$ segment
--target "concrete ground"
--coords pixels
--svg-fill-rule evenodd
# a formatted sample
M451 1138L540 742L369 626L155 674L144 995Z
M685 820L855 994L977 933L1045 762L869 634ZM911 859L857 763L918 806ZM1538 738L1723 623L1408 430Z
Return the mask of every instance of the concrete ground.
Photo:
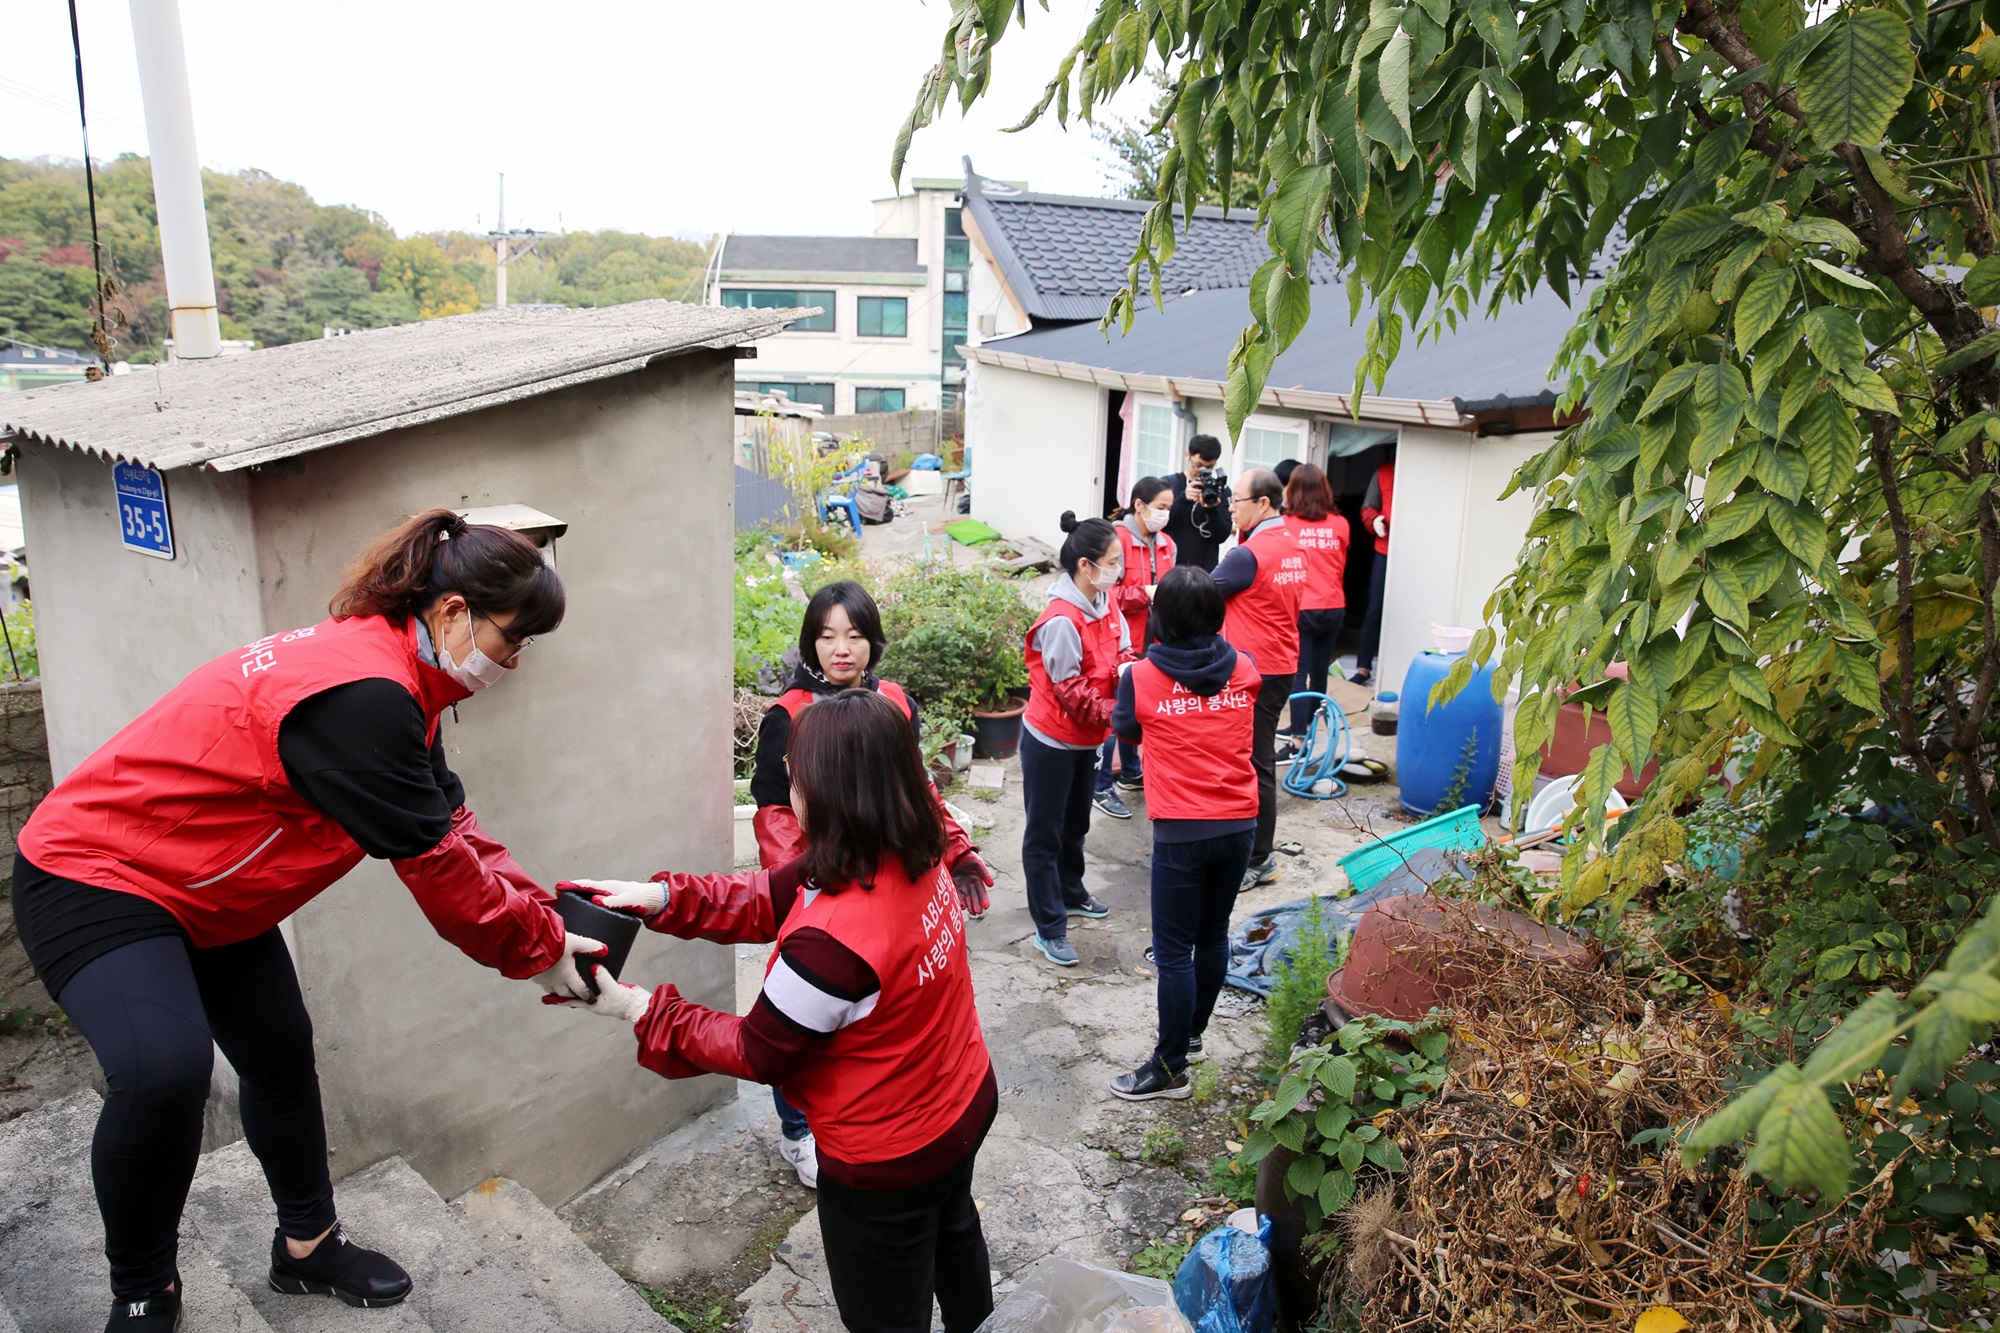
M1151 844L1141 796L1129 822L1096 815L1087 844L1086 884L1112 911L1101 921L1072 920L1071 937L1083 959L1074 969L1056 969L1036 952L1019 866L1023 820L1018 764L1008 761L1001 790L988 798L959 785L949 797L966 814L997 878L991 913L968 927L982 1025L1000 1086L1000 1113L980 1155L975 1184L997 1283L1004 1291L1024 1268L1050 1253L1121 1268L1155 1238L1186 1240L1228 1209L1203 1186L1208 1158L1241 1133L1240 1112L1263 1094L1255 1079L1263 1033L1261 1001L1226 990L1207 1038L1223 1090L1211 1103L1124 1103L1111 1096L1104 1084L1144 1060L1155 1038L1154 971L1142 955L1150 940L1148 897ZM840 1328L820 1255L819 1228L809 1200L777 1153L778 1129L766 1089L744 1085L736 1102L678 1133L564 1210L565 1217L620 1273L651 1286L694 1286L715 1294L741 1292L743 1327L761 1333L832 1333ZM1356 787L1345 800L1313 801L1281 795L1278 835L1284 878L1239 900L1239 914L1346 885L1334 862L1368 837L1400 829L1393 783ZM739 1011L755 1000L769 946L737 947ZM1190 1148L1179 1168L1148 1161L1148 1132L1164 1124ZM1336 686L1362 726L1367 691ZM1393 757L1392 739L1362 736L1385 761Z

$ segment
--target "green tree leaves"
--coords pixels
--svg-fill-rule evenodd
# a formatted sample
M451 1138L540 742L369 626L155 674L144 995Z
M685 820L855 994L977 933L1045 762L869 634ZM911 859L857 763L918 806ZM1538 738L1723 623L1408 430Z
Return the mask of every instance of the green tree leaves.
M1906 22L1883 9L1850 10L1830 20L1830 30L1806 59L1798 74L1797 97L1807 117L1806 128L1819 146L1830 149L1845 143L1872 145L1880 143L1914 81L1915 63Z

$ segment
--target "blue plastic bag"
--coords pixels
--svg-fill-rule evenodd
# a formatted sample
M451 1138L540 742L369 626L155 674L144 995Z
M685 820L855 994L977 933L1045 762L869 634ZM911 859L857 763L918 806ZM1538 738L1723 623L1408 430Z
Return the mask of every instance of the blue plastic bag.
M1255 1236L1225 1224L1202 1237L1190 1252L1178 1271L1172 1287L1176 1304L1198 1333L1272 1333L1276 1323L1275 1290L1269 1247L1270 1219L1264 1218Z
M912 470L943 470L943 460L938 454L926 452L915 457L911 464Z

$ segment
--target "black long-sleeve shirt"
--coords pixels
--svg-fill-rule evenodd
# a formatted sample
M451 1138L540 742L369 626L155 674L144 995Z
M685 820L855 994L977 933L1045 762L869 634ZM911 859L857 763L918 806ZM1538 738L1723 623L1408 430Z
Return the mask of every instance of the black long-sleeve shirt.
M1164 530L1175 542L1177 564L1192 565L1211 571L1215 568L1221 546L1230 537L1230 516L1226 503L1212 506L1193 504L1187 496L1187 479L1184 473L1174 473L1165 478L1175 498Z

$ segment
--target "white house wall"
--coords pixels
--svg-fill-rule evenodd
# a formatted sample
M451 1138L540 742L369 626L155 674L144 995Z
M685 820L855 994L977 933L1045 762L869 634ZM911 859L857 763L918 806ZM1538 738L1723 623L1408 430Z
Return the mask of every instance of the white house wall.
M1101 507L1105 392L1091 384L987 365L969 366L966 432L972 458L973 515L1009 536L1033 536L1059 547L1063 539L1059 519L1066 509L1081 518L1097 514Z
M122 548L110 462L48 445L17 446L27 548L31 556L37 639L43 667L43 695L53 774L59 780L198 666L263 634L247 474L175 470L165 479L177 554L170 562Z
M1484 605L1499 582L1512 568L1533 513L1533 496L1523 491L1503 501L1498 498L1519 465L1552 443L1551 432L1478 438L1466 432L1404 427L1397 447L1395 501L1377 677L1384 688L1399 690L1412 658L1432 645L1431 623L1474 627L1485 623Z

